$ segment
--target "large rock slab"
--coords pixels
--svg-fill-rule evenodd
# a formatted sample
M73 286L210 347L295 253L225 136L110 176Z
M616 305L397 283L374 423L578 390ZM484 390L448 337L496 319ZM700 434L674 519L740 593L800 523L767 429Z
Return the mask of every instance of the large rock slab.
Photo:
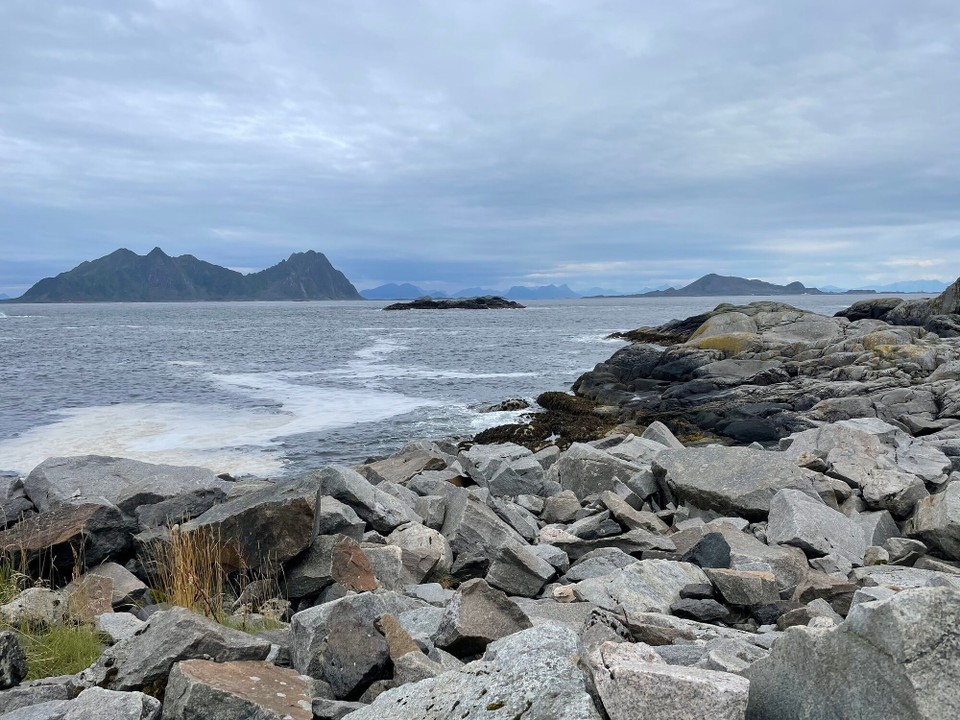
M474 655L480 653L493 641L528 628L531 624L525 613L501 591L490 587L484 580L476 579L462 584L446 607L435 637L436 645L460 656Z
M914 516L911 521L912 534L919 537L951 559L960 560L960 481L951 481L943 491L923 499L917 504Z
M743 720L748 702L749 682L745 678L729 673L650 661L649 648L642 644L616 643L607 642L598 648L599 660L593 668L593 678L604 707L611 720L692 720L696 718L709 718L713 720Z
M298 672L326 681L338 699L357 700L373 682L390 678L390 660L388 642L375 627L376 619L387 613L395 615L427 606L424 602L391 592L351 595L296 613L291 620L292 643L291 650L292 665Z
M139 506L154 504L198 489L227 488L231 484L220 480L211 470L189 466L156 465L123 458L89 455L81 456L49 458L34 469L23 482L27 495L41 512L47 511L68 505L80 505L89 503L117 505L124 513L132 514Z
M578 641L576 633L562 626L545 624L506 637L490 645L483 659L470 663L462 669L390 690L380 695L370 706L347 715L347 720L446 720L453 718L470 720L601 720L587 690L584 677L577 665Z
M193 520L180 526L183 533L208 534L220 547L220 561L228 571L274 567L293 558L309 547L315 536L314 520L320 480L309 475L247 493L212 508Z
M642 473L645 468L636 463L583 443L573 443L567 451L562 454L555 467L562 487L575 493L578 498L583 498L589 495L615 489L618 481L631 487L633 477Z
M671 605L680 599L680 591L686 586L692 584L709 584L709 579L701 569L691 564L658 559L642 560L605 575L586 579L574 585L574 592L578 600L589 602L607 610L621 611L628 616L646 612L669 613Z
M125 691L142 689L166 677L175 663L184 660L203 658L223 662L233 660L264 660L272 648L268 641L222 626L211 620L182 608L174 608L168 611L156 612L136 635L107 649L98 661L82 674L86 681L109 689Z
M763 520L769 512L772 499L782 489L796 489L816 497L814 489L799 467L783 454L740 447L708 447L664 451L658 455L653 464L654 471L666 489L680 501L725 515L736 515L752 520Z
M313 720L312 701L316 693L315 682L289 669L281 668L266 662L235 662L217 663L205 660L189 660L176 664L170 674L164 697L163 716L165 720L235 720L239 718L254 718L258 720Z
M284 573L283 580L286 598L297 599L313 595L334 583L338 583L349 591L360 592L377 589L378 584L369 560L356 540L344 535L321 535L316 538L307 551L290 564Z
M360 474L347 468L332 466L319 471L314 477L322 484L322 492L351 507L361 519L378 532L388 534L400 525L410 522L418 522L422 520L410 507L392 495L376 487Z
M543 467L530 450L512 443L486 445L478 444L460 455L468 475L480 486L488 488L494 496L513 497L524 494L541 495L545 478Z
M131 553L133 545L132 532L136 529L125 520L116 506L100 504L66 505L54 510L30 517L0 533L0 552L19 558L25 557L36 577L48 578L52 575L69 578L75 570L77 559L81 559L85 567L94 566L111 559L124 559Z
M855 565L863 565L865 549L862 530L858 524L843 514L829 507L820 500L797 490L785 489L778 492L771 501L767 533L768 542L799 547L812 556L835 554L848 560Z
M896 718L900 720L937 720L960 716L960 697L955 690L960 678L960 591L946 588L924 588L902 591L886 601L862 603L853 607L847 619L835 631L790 628L774 646L769 656L754 663L747 674L751 681L748 720L809 720L813 718Z

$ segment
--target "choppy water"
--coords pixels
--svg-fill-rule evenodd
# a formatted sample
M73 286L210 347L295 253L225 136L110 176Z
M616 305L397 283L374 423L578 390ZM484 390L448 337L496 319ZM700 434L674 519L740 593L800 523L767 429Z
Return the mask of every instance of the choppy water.
M533 398L545 390L566 390L579 375L612 354L622 343L604 339L609 333L703 312L722 301L747 302L760 298L685 298L681 299L615 299L531 302L526 310L381 312L381 302L2 305L0 312L0 470L26 472L48 456L94 453L125 456L147 461L205 465L217 471L271 475L338 462L350 463L394 451L410 439L472 433L514 419L515 413L479 414L477 405L514 397ZM849 296L803 296L789 299L795 305L830 315L857 299Z

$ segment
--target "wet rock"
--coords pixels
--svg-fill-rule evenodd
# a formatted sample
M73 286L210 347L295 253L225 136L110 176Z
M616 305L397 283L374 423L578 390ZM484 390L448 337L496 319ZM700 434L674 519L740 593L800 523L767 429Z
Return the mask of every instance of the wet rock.
M170 674L164 697L163 717L170 720L230 720L238 718L255 718L259 720L313 720L312 703L315 693L314 682L290 669L280 668L265 662L230 662L218 663L205 660L188 660L175 665Z
M834 553L846 558L855 565L863 564L864 549L862 532L857 524L841 513L800 491L785 489L778 492L771 501L767 535L768 543L795 545L811 555L824 555Z
M530 627L530 622L521 609L502 592L489 586L485 581L476 578L461 585L446 608L435 639L436 645L462 657L480 653L493 641Z
M606 643L598 651L602 659L601 669L594 673L594 679L605 709L612 720L686 720L690 718L709 718L717 720L742 720L747 706L749 682L740 676L703 669L647 662L634 645Z
M794 463L778 453L735 447L708 447L666 451L660 454L654 462L654 471L668 489L677 499L705 510L736 515L752 520L763 520L769 512L772 499L782 489L795 489L815 497L811 483Z
M451 717L503 719L520 717L524 720L601 720L587 691L584 678L576 663L578 648L576 634L570 629L548 624L522 631L491 644L483 659L469 664L462 669L384 692L367 708L358 710L347 717L351 720L446 720Z
M756 662L749 671L750 693L748 716L752 720L790 720L817 717L866 717L931 720L959 715L960 701L954 688L959 679L960 667L955 661L960 648L960 593L951 588L927 588L903 591L886 601L861 603L853 607L847 620L832 632L795 628L785 633L767 658Z

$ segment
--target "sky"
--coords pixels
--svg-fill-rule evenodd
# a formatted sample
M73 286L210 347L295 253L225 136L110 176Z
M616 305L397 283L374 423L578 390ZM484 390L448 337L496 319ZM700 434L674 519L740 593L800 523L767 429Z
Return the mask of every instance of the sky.
M956 0L675 0L663 2L564 0L285 0L281 3L238 0L4 0L0 28L0 292L17 295L38 280L124 246L142 254L156 246L245 271L267 268L295 251L320 250L361 289L387 282L411 282L430 289L555 284L629 291L664 283L681 285L708 272L849 288L918 278L955 279L960 273L960 8Z

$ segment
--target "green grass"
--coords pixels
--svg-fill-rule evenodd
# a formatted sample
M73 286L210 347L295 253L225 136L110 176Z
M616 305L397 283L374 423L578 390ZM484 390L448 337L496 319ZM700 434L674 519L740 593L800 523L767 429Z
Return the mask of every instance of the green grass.
M40 629L34 628L23 628L18 632L28 663L28 680L78 673L91 665L100 657L102 650L101 634L93 627L87 625L63 624Z

